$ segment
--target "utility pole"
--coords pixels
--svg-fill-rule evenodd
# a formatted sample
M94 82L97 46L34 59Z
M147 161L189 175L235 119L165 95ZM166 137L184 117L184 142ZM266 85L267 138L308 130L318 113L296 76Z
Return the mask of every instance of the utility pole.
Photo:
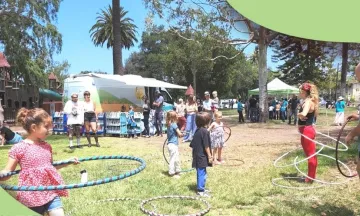
M338 63L337 67L336 80L335 95L335 102L337 99L337 93L338 79L339 65L341 64Z

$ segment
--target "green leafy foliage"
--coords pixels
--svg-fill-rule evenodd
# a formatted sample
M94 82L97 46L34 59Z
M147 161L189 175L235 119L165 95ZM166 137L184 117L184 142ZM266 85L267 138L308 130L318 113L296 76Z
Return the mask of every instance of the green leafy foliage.
M0 2L0 49L2 48L11 66L11 72L13 79L23 78L25 82L33 83L40 87L45 84L46 77L44 71L51 63L53 54L61 52L62 40L61 35L53 24L56 20L61 0L50 0L44 1L26 0L6 0Z
M279 71L283 73L282 79L289 84L296 84L304 82L310 80L314 82L323 78L324 74L324 68L329 64L330 58L330 50L326 46L326 42L316 41L292 37L293 36L280 35L277 39L273 45L275 54L273 57L273 62L284 61L284 64L278 66Z
M97 20L90 30L90 35L94 44L102 47L106 42L106 47L109 48L113 47L114 43L113 27L112 22L112 15L113 11L110 5L106 9L102 9L98 15ZM125 11L123 7L120 7L120 23L121 27L120 29L121 35L121 39L122 47L128 49L133 46L134 46L134 42L137 42L136 33L137 26L133 23L133 19L126 17L128 11Z
M243 54L240 54L235 58L229 60L224 58L218 58L214 60L209 60L221 55L228 56L235 56L239 51L233 46L220 46L210 38L200 34L194 34L190 32L181 32L181 34L189 38L196 38L197 42L185 40L170 30L164 30L164 26L155 26L142 34L141 52L136 52L131 54L125 65L125 72L128 74L138 74L147 77L152 77L169 82L187 86L193 83L193 71L196 71L196 81L197 91L201 96L204 91L217 91L220 97L227 96L231 91L233 95L238 95L239 91L245 93L247 88L256 86L257 78L256 68L252 66L251 62L246 60ZM183 92L179 92L173 91L172 94L176 95L183 95Z

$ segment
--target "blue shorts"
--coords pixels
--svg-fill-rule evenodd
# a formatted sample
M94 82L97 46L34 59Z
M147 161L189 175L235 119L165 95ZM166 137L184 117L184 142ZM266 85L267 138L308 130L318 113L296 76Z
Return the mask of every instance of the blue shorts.
M47 212L57 209L62 208L63 206L60 198L58 196L53 199L53 200L42 206L34 207L29 207L31 210L41 215L45 214Z
M7 141L7 143L12 144L16 144L22 141L23 140L22 136L17 133L16 132L14 138L9 141Z

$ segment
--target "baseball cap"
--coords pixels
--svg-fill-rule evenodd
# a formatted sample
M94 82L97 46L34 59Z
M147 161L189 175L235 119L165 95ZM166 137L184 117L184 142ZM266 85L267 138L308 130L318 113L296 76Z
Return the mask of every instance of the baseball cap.
M207 91L205 91L204 95L209 95L211 94Z

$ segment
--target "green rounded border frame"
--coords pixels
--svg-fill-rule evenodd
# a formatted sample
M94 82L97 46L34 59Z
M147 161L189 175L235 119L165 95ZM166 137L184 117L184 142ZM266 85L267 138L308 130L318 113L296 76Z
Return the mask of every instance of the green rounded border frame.
M252 21L269 29L285 34L302 38L322 41L335 42L339 42L360 43L360 29L357 22L356 15L360 6L360 1L343 1L307 0L296 1L282 0L270 1L272 0L227 0L232 7L242 15Z

